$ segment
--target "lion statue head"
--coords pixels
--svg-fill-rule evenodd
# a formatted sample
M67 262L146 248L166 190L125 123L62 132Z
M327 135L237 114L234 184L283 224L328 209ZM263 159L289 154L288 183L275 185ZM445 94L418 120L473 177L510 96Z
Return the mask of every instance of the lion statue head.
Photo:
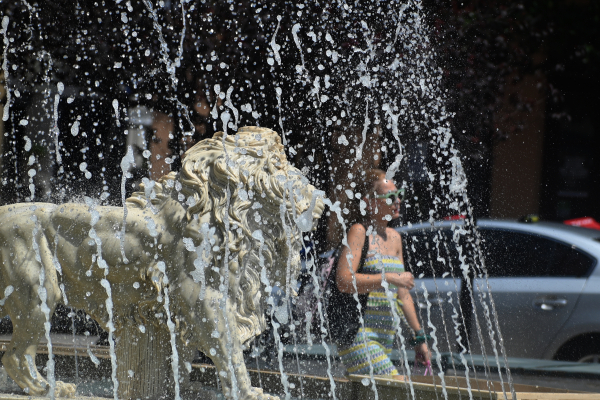
M168 200L176 200L185 207L187 223L184 229L183 240L188 251L196 252L197 256L189 272L202 287L227 285L227 295L235 300L235 314L239 338L242 343L261 333L265 327L264 308L261 284L267 288L274 285L290 290L300 269L300 252L302 244L302 232L310 231L323 211L323 192L315 189L301 173L287 161L279 135L270 129L255 127L242 127L236 134L216 133L212 138L199 142L185 153L180 172L166 175L156 182L145 181L127 201L127 207L151 208L157 210ZM162 279L154 279L158 286L162 284Z

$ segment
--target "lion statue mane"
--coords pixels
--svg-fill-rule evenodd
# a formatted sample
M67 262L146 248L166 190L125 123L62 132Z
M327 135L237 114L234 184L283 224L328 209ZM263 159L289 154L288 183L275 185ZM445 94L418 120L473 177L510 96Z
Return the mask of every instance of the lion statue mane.
M214 361L226 398L265 399L272 397L251 386L243 358L243 345L265 329L265 293L273 284L290 290L299 272L302 234L312 229L323 210L323 193L315 189L299 171L288 163L278 133L265 128L243 127L235 134L216 133L212 138L199 142L185 153L180 172L167 174L155 182L146 179L122 207L99 206L94 200L86 198L85 204L73 203L58 205L42 203L24 203L0 207L0 315L8 314L13 322L14 331L11 343L2 360L6 372L30 395L72 396L75 392L75 385L54 381L52 356L47 363L48 382L37 372L34 361L38 342L45 335L49 339L49 318L59 303L85 310L109 332L115 398L176 396L184 388L195 349L199 349Z

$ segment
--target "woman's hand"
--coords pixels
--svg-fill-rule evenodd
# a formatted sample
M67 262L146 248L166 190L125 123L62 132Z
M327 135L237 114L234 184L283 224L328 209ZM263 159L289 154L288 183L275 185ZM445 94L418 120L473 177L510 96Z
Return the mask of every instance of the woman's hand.
M427 365L428 360L430 363L431 356L430 352L428 348L427 343L422 343L415 346L415 362L417 362L422 365Z
M414 280L414 276L409 272L403 272L399 274L395 273L385 273L385 279L390 283L397 287L406 289L411 290L415 285Z

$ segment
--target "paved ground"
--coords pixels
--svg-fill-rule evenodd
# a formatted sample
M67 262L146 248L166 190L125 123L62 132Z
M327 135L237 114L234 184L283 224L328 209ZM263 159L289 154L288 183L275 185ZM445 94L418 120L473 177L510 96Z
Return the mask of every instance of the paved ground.
M600 393L600 364L586 364L545 360L520 359L514 358L509 360L513 382L515 383L580 391ZM283 370L287 372L325 376L328 374L328 366L323 346L314 346L310 350L304 346L298 346L298 356L295 355L293 346L286 346L283 350L284 357L282 359ZM457 369L453 369L448 357L444 364L446 365L445 374L449 376L465 376L464 369L459 370L460 364L455 362ZM344 369L338 359L335 357L330 359L331 365L331 374L335 377L340 377L344 375ZM479 357L474 356L473 361L477 368L469 373L471 377L486 378L483 363L479 364ZM263 360L259 363L259 367L280 370L278 357L276 353L271 355L272 362L267 363ZM405 374L401 367L404 363L402 355L395 350L391 356L401 374ZM501 378L496 368L491 368L488 376L490 380L499 381ZM406 351L406 359L410 361L414 360L414 352ZM256 368L256 358L247 362L248 368ZM501 377L505 382L509 382L505 371ZM412 367L412 362L408 364Z
M94 346L97 338L66 335L52 335L53 348L59 349L63 357L57 357L57 366L62 365L70 379L64 379L80 384L81 393L98 396L111 397L110 364L106 358L108 349ZM533 385L589 392L600 393L600 365L557 362L545 360L509 359L514 383ZM336 356L327 358L324 346L298 346L296 352L292 346L285 346L278 352L263 352L258 358L248 355L246 363L249 369L268 370L303 375L344 377L344 369ZM0 368L0 392L17 394L21 392ZM452 370L451 363L447 358L445 374L450 375L464 376L464 370ZM486 375L481 365L476 365L475 371L471 371L470 376L485 379ZM88 349L99 357L103 363L100 367L89 362ZM400 366L404 365L402 355L396 351L391 358ZM498 371L492 368L488 374L489 379L499 381L500 377ZM0 353L8 343L8 337L0 337ZM44 356L39 356L37 362L41 368L45 365ZM414 360L414 353L407 351L406 360ZM77 363L73 362L74 357L67 355L74 352L77 348ZM210 391L206 393L208 399L212 396ZM508 380L504 372L501 379ZM478 363L477 357L473 357L474 363ZM330 351L335 354L335 348L331 347ZM84 376L93 379L84 380ZM40 346L42 352L45 346ZM403 373L401 366L398 370Z

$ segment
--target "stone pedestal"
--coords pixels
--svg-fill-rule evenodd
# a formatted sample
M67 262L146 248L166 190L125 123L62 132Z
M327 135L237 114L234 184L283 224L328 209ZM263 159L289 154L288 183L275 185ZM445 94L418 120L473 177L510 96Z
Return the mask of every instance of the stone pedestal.
M173 370L171 364L171 352L170 337L167 327L158 326L153 324L146 324L144 334L140 331L139 326L132 322L118 333L118 340L116 344L118 391L119 399L132 399L151 400L163 398L173 398L174 391ZM179 373L183 375L184 370Z

